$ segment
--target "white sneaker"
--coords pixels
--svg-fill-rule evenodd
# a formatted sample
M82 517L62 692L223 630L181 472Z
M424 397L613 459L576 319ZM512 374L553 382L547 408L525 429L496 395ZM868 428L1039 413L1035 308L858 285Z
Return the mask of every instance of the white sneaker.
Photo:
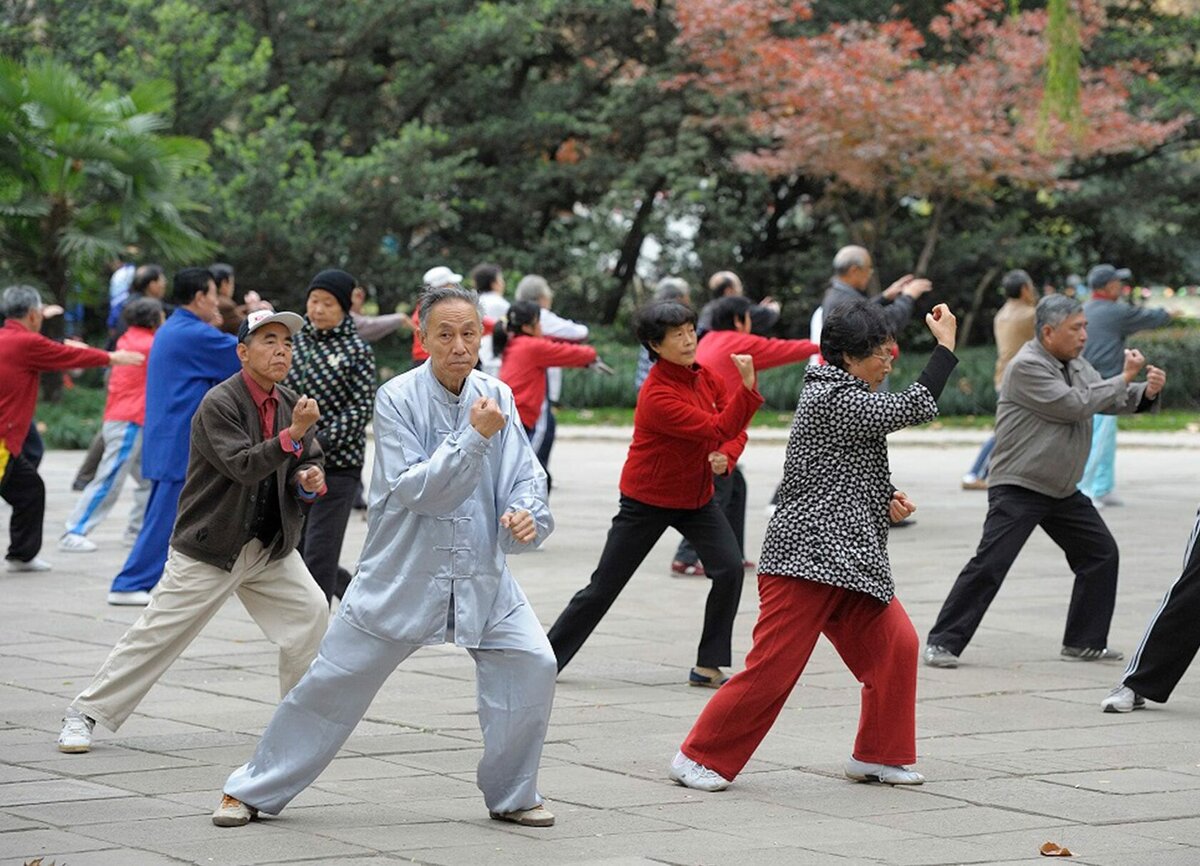
M859 761L852 757L846 761L844 769L845 775L852 780L863 782L877 781L888 785L918 785L923 784L924 778L922 774L898 765L873 764Z
M83 753L90 750L94 725L94 720L69 707L64 718L62 730L58 739L58 750L65 753Z
M147 591L130 591L126 592L109 592L107 599L107 604L117 606L145 606L149 604L151 600L151 593Z
M669 772L669 778L681 785L694 789L709 792L714 792L726 789L732 783L714 771L688 758L680 750L673 760Z
M258 815L258 809L248 806L230 795L224 794L222 800L212 816L213 824L220 827L238 827L246 825Z
M75 553L82 553L93 552L97 550L97 545L83 535L75 533L67 533L57 542L57 549L64 552Z
M1113 688L1108 695L1102 700L1100 706L1105 713L1126 713L1136 710L1145 708L1146 703L1145 698L1126 686L1122 684Z
M26 562L14 559L10 559L6 560L6 568L8 572L42 572L51 570L52 566L50 563L38 557L36 557Z

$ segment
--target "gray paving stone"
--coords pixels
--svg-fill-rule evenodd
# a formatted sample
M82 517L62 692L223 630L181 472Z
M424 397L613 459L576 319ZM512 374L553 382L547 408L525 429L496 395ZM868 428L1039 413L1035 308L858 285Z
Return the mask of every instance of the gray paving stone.
M126 555L107 525L96 535L102 549L84 561L49 552L57 568L46 576L3 578L5 589L27 601L20 609L0 607L0 853L16 838L93 849L59 858L74 866L176 863L454 863L639 866L650 863L697 864L1045 863L1036 846L1050 837L1079 850L1072 863L1200 863L1200 823L1194 803L1200 784L1200 668L1186 675L1170 704L1127 716L1103 715L1097 707L1122 666L1066 664L1057 657L1071 579L1060 551L1039 532L1023 552L957 671L919 670L918 765L930 781L916 790L850 784L840 774L856 733L860 687L823 639L769 735L729 791L709 796L669 784L666 765L712 693L682 684L698 635L706 584L666 576L677 535L665 535L560 681L540 781L559 825L541 832L490 821L473 778L481 748L472 659L454 647L425 647L394 674L328 771L278 818L223 832L208 821L227 773L249 756L277 701L276 652L235 600L226 605L117 734L99 730L91 755L61 755L53 746L62 712L139 612L105 606L108 579ZM974 455L974 445L938 446L920 438L892 449L893 477L920 505L916 528L893 534L890 548L900 596L922 636L977 540L987 497L958 490L958 475ZM1122 549L1122 576L1110 643L1129 651L1175 575L1195 508L1194 480L1178 469L1197 452L1146 448L1118 453L1118 474L1128 508L1104 514ZM555 533L541 553L512 560L540 621L548 626L590 573L602 546L626 443L566 437L556 450ZM756 437L742 464L749 481L748 554L756 558L782 454L782 439ZM74 500L67 487L80 455L52 451L42 465L48 488L48 526L62 520ZM742 665L758 608L751 576L735 624L733 670ZM362 543L366 525L352 519L345 548L349 561Z

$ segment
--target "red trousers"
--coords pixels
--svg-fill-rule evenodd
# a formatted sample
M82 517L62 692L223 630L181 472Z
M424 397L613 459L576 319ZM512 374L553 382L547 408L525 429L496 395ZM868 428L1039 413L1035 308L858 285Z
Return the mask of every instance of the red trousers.
M915 712L919 641L910 619L897 598L886 606L866 594L798 578L763 575L759 577L760 611L745 669L731 678L712 696L680 749L689 758L733 781L771 728L807 663L821 633L825 635L863 687L859 728L852 756L860 761L890 765L912 764L916 759Z

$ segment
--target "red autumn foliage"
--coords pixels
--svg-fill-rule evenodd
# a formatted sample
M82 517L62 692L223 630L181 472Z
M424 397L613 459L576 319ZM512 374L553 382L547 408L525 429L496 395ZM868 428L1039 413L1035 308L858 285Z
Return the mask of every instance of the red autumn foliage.
M1008 16L1005 0L953 0L929 28L932 43L908 20L842 23L816 35L790 36L788 26L811 18L811 4L797 0L678 0L675 11L679 43L698 71L687 81L736 100L746 111L737 118L770 143L739 158L745 168L775 175L799 174L829 180L831 192L852 191L874 197L922 196L938 201L963 200L986 202L998 183L1041 189L1064 185L1063 170L1073 160L1153 147L1179 131L1188 118L1160 122L1135 114L1129 103L1129 81L1143 71L1132 68L1083 68L1080 105L1083 124L1077 132L1055 116L1040 116L1046 48L1043 32L1048 19L1042 9ZM1077 2L1083 51L1104 27L1103 8L1096 0Z

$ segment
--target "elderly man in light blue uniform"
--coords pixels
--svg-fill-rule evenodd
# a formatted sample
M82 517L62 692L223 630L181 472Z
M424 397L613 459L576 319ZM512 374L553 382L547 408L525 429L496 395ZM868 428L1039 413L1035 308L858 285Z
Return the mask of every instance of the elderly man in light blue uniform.
M219 826L242 826L261 811L276 814L322 772L348 737L393 669L421 646L452 642L468 650L476 662L478 709L485 746L476 779L492 818L538 827L554 824L537 789L537 772L553 699L556 661L542 627L506 564L506 555L535 549L551 532L554 524L546 503L546 478L519 422L510 389L496 379L475 371L482 331L475 293L455 285L426 290L420 302L421 336L430 361L388 382L377 393L374 420L376 455L369 497L368 532L357 573L310 669L280 705L250 761L230 775L212 821Z

